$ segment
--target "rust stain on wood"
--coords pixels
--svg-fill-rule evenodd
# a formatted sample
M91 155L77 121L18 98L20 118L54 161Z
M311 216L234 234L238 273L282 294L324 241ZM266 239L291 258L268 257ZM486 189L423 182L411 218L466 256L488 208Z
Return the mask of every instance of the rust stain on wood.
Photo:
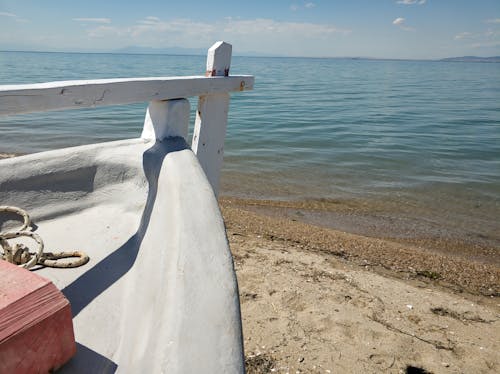
M218 76L217 74L217 70L215 69L211 70L207 70L205 74L206 77L211 77ZM225 68L224 71L224 76L229 76L229 68Z

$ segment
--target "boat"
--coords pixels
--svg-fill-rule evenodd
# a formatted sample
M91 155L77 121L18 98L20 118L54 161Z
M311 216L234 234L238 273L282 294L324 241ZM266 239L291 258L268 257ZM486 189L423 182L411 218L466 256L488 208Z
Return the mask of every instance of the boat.
M7 115L144 102L149 102L145 116L143 132L138 138L72 147L0 160L0 204L23 208L32 218L32 229L51 251L84 251L90 259L85 265L63 269L36 265L31 271L53 282L70 303L77 350L75 356L57 371L61 373L244 373L242 328L237 281L223 221L217 199L230 93L253 89L254 77L244 75L229 75L232 46L224 42L216 42L208 51L206 75L200 76L109 79L0 86L0 115ZM187 143L190 110L189 97L199 97L192 144Z

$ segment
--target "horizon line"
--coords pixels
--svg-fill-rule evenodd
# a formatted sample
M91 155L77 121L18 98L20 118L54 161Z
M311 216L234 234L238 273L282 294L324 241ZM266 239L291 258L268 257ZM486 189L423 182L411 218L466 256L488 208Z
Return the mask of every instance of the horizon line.
M355 56L307 56L265 55L254 54L250 52L243 52L240 54L234 54L233 57L269 58L294 58L317 59L338 59L361 60L399 61L425 61L434 62L452 59L462 59L466 58L473 59L500 59L500 56L477 56L473 55L459 56L454 56L439 58L405 58L383 57ZM5 49L0 49L0 52L31 53L51 53L74 54L101 54L124 55L140 55L189 56L206 56L206 54L196 53L177 53L159 52L155 53L139 52L102 51L61 51L39 50L27 50Z

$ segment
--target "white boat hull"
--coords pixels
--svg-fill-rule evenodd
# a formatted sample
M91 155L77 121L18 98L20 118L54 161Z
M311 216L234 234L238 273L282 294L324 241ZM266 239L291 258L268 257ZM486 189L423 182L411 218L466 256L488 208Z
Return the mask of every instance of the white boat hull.
M83 250L90 256L90 262L84 266L72 269L41 268L37 273L52 280L71 302L78 353L61 371L71 373L135 372L150 373L225 373L244 372L243 344L237 282L223 222L213 190L195 156L183 139L179 137L156 142L136 139L63 149L0 161L0 204L18 206L29 211L48 251Z

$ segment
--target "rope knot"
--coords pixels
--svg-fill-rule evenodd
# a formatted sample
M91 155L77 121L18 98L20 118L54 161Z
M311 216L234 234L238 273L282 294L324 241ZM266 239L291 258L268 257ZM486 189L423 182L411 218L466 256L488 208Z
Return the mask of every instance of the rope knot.
M19 208L11 206L0 206L0 212L7 212L14 213L23 217L23 224L19 231L5 232L0 232L0 247L3 251L3 255L0 251L0 258L24 268L29 269L37 264L48 267L61 268L71 268L84 265L89 261L89 257L85 253L80 251L52 253L43 253L44 245L42 238L37 234L29 230L31 224L31 220L27 212ZM12 247L7 240L20 237L31 237L38 245L38 252L30 252L28 248L23 244L17 243ZM75 257L79 260L66 262L60 262L56 260Z

